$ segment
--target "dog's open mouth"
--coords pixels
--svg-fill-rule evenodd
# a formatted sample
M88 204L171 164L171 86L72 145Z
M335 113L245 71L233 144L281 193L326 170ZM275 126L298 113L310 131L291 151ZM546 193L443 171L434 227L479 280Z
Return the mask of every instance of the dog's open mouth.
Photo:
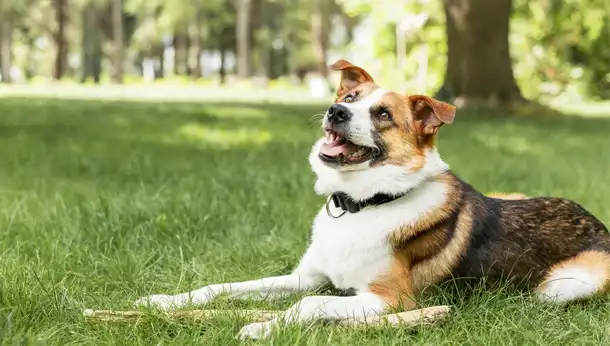
M364 146L360 146L348 141L342 134L331 130L326 130L326 141L320 146L319 157L325 162L335 164L356 164L364 162L371 158L375 152L374 148Z

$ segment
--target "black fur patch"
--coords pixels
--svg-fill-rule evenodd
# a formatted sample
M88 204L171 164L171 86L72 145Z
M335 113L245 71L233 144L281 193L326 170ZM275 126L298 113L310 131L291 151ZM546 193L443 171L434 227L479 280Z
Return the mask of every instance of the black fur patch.
M467 252L453 272L453 277L486 277L490 279L508 279L520 281L525 280L536 283L547 273L551 266L587 250L598 250L610 253L610 236L605 225L576 203L565 199L546 197L533 198L522 200L505 200L486 197L477 192L468 184L458 179L463 193L464 202L471 205L473 222Z

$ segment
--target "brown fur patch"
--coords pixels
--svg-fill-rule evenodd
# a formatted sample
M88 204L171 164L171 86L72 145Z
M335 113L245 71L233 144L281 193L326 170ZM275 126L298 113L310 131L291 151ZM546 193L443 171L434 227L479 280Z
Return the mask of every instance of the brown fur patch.
M470 233L473 221L473 217L470 204L464 206L459 214L453 230L453 235L450 241L430 258L416 264L412 269L413 290L418 293L428 286L438 283L449 276L465 254L468 246Z
M371 288L393 306L402 304L408 306L406 300L413 300L413 296L419 293L425 286L436 283L448 276L462 257L468 245L468 239L472 223L472 214L468 206L458 210L461 197L458 182L449 174L438 176L437 181L445 184L448 188L446 203L436 208L420 218L415 224L403 226L391 235L390 241L394 251L394 261L389 272L373 284Z
M374 164L378 166L386 164L406 166L412 171L417 171L424 167L426 159L426 152L435 148L437 130L442 124L451 122L455 111L455 107L421 95L411 96L402 95L394 92L388 92L375 107L387 109L392 113L392 121L380 120L373 118L373 122L385 150L385 159Z
M386 159L376 164L381 165L388 164L406 166L412 171L416 171L422 168L425 164L425 150L433 147L434 143L433 139L422 141L415 130L415 125L408 101L408 97L395 93L391 92L383 96L378 106L388 108L392 115L392 120L389 125L387 121L374 121L375 126L382 140L385 147Z
M393 232L390 238L391 243L395 248L403 245L407 242L414 240L415 237L426 231L430 230L441 223L442 221L447 220L456 209L461 200L459 185L455 178L449 174L444 174L437 176L435 181L446 185L447 189L446 202L442 205L430 211L425 215L418 219L416 223L411 225L406 225Z
M416 303L412 288L412 284L411 275L409 271L409 263L405 262L405 258L399 256L395 256L389 271L383 275L377 280L369 285L370 291L383 299L387 304L396 309L400 309L404 311L409 310L415 307Z
M443 256L443 248L448 240L448 232L453 225L450 221L451 215L455 213L460 199L459 186L457 181L448 173L437 177L436 181L447 185L448 189L445 203L424 215L413 224L404 226L393 232L389 239L394 252L393 261L390 270L370 285L370 291L382 297L390 305L395 308L413 308L416 303L413 296L421 289L414 276L421 277L422 270L417 268L429 258L437 258L441 261L445 260ZM417 269L418 273L411 272L413 269ZM424 271L429 269L424 265ZM449 241L450 245L454 241ZM453 259L449 260L453 263Z
M528 196L522 193L512 192L514 193L491 192L493 193L489 193L485 196L492 198L495 198L507 200L520 200L529 198Z
M341 71L341 79L339 87L337 88L336 99L336 103L341 98L345 96L349 91L353 90L360 85L364 83L374 84L373 78L369 75L367 71L360 67L354 65L344 59L340 59L330 66L330 70Z

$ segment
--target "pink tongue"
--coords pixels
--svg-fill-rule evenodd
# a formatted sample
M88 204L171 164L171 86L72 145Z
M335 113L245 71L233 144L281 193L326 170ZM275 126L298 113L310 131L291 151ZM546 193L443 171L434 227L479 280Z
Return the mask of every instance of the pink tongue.
M334 157L338 156L342 153L345 157L349 154L349 144L340 144L340 145L335 142L331 143L323 143L320 149L320 152L325 155L330 157Z

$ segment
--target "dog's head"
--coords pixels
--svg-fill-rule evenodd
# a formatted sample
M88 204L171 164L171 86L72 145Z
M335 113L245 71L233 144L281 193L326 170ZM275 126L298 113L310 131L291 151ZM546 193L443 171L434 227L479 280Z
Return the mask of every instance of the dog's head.
M406 95L386 90L376 85L371 76L363 69L344 60L338 60L330 69L341 71L341 79L335 103L327 111L323 120L325 136L317 142L310 156L310 161L314 170L318 174L317 190L321 193L344 191L356 198L366 198L375 193L399 193L398 189L410 188L430 175L448 169L435 150L435 140L437 132L442 125L452 123L456 112L456 107L422 95Z

